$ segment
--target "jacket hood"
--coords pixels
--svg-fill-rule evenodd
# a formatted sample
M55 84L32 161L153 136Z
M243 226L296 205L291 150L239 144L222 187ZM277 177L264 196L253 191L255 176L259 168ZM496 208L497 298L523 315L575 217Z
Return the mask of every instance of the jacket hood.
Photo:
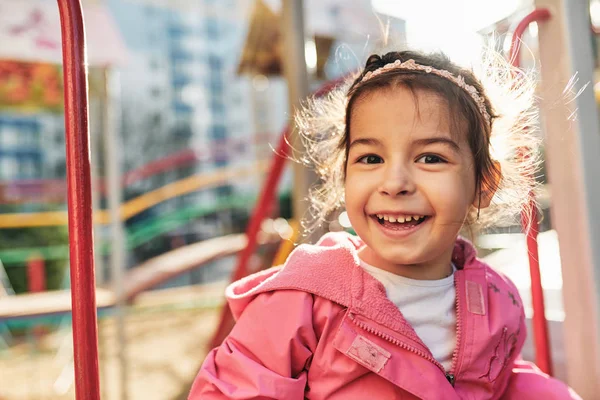
M386 294L383 286L360 268L360 262L357 251L365 244L362 240L345 232L326 233L315 245L303 244L299 246L292 252L283 266L271 268L251 275L233 283L227 287L225 294L236 321L247 306L258 294L275 290L299 290L311 293L347 307L353 304L352 289L348 282L351 277L360 275L361 280L366 280L366 288ZM452 260L458 269L473 267L476 259L476 252L472 244L460 237L455 244Z

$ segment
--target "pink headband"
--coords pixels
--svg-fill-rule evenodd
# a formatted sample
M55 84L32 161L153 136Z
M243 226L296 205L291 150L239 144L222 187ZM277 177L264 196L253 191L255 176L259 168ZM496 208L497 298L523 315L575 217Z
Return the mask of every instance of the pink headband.
M452 82L464 90L470 95L477 105L486 122L489 124L491 119L489 114L486 108L484 99L479 94L475 87L466 83L463 77L460 75L456 77L446 70L439 70L432 67L418 64L412 59L402 62L399 60L387 64L373 71L367 72L362 78L361 83L368 81L371 78L391 70L399 70L397 69L407 70L422 71L426 73L431 73L446 79Z

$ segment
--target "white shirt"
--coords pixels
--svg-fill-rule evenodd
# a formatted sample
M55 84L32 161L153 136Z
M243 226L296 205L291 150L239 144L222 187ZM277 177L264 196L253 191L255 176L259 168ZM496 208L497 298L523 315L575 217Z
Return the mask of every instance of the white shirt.
M456 319L454 275L456 268L452 264L453 272L449 277L438 280L416 280L397 275L370 265L361 260L361 265L364 270L382 283L390 300L398 307L405 318L412 326L419 337L430 350L434 358L443 365L447 371L451 369L452 358L456 343Z

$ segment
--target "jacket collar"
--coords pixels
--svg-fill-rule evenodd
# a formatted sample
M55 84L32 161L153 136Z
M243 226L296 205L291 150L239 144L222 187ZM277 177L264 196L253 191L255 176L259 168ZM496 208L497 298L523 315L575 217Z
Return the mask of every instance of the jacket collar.
M415 336L414 332L407 323L397 308L387 297L383 285L360 267L358 249L364 245L361 239L343 232L325 234L316 245L302 244L291 253L283 267L269 269L250 276L234 283L227 288L226 292L234 317L239 316L248 303L259 293L275 290L290 289L301 290L322 297L351 309L395 331L403 333L410 337ZM455 245L452 260L459 270L481 269L481 264L477 262L475 248L467 241L459 237Z

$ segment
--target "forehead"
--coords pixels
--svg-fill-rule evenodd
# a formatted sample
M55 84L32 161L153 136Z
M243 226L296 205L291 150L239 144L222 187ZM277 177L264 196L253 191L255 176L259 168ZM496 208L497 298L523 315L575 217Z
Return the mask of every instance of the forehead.
M452 115L448 102L444 97L432 91L420 89L410 89L403 86L375 90L364 94L355 102L351 111L349 132L352 138L358 135L369 135L389 133L393 132L399 134L439 133L443 132L456 139L466 136L461 134L465 130L460 116Z

